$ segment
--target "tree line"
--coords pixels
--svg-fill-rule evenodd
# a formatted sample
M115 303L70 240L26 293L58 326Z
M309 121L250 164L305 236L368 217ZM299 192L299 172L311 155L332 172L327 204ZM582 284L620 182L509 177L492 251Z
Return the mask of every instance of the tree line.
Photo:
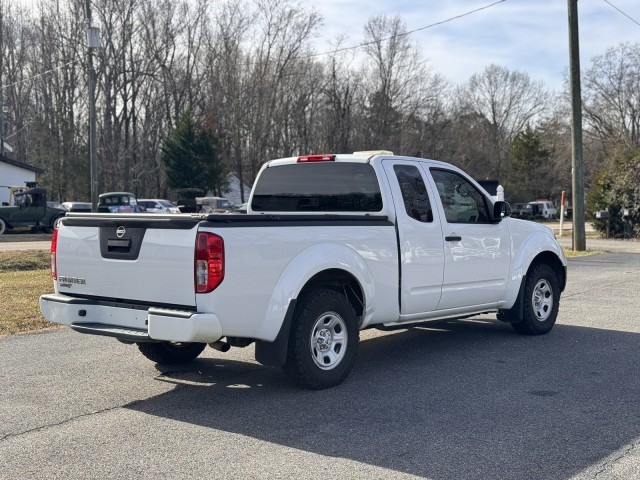
M565 92L555 92L523 72L491 64L458 86L435 71L399 17L375 16L363 22L362 48L347 50L344 38L336 38L329 53L320 55L312 45L324 22L318 13L291 0L93 0L93 22L101 31L101 47L93 58L97 76L98 147L100 191L127 190L142 196L174 197L161 148L188 115L215 140L215 173L235 172L244 183L251 185L261 165L269 159L308 153L347 153L357 150L384 149L399 154L443 160L462 167L480 180L495 179L504 185L508 201L522 202L540 198L559 199L560 191L571 189L571 167L569 103ZM88 107L84 0L42 0L32 9L0 0L0 99L6 107L1 135L15 148L11 157L45 169L40 183L49 189L51 199L84 201L89 198ZM618 44L592 59L583 72L586 185L589 193L588 210L607 208L615 203L620 209L631 207L635 221L640 220L638 168L640 156L640 44ZM219 190L223 185L215 182L209 187Z

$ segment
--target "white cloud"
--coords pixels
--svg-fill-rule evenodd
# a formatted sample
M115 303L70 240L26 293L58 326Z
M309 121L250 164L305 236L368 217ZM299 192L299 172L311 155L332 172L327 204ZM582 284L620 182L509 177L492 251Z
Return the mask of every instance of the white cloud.
M419 44L435 71L443 75L455 83L464 83L472 75L493 62L511 69L527 72L534 80L542 80L549 88L560 89L569 64L567 2L563 0L508 0L492 7L438 26L414 33L411 38ZM330 51L330 41L345 32L349 38L343 45L355 45L361 42L364 23L374 15L400 16L410 31L465 13L489 4L491 0L482 1L428 0L410 0L367 2L360 0L325 0L321 2L302 0L302 6L313 6L323 15L325 22L321 36L316 43L317 52ZM640 42L640 27L602 0L579 1L580 44L582 69L588 68L591 58L622 42ZM610 0L613 4L636 20L640 22L640 2L636 0Z

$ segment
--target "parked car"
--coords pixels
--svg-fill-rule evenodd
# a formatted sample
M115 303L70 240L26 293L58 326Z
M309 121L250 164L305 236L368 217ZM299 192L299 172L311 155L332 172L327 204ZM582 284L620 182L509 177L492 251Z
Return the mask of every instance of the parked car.
M138 206L144 211L148 213L180 213L178 206L171 202L167 200L163 199L138 199Z
M133 193L125 192L110 192L99 195L98 212L109 213L135 213L140 212L137 202L137 198Z
M208 205L213 209L213 213L227 213L233 211L233 206L231 202L227 199L223 197L196 197L196 204L201 205Z
M245 202L236 208L233 213L246 214L247 214L248 210L248 202Z
M532 206L534 216L538 215L546 219L553 219L557 218L557 210L550 201L534 201L527 204Z
M526 217L531 215L532 210L531 206L525 203L515 203L511 205L512 217Z
M564 210L564 217L567 219L571 219L573 218L573 214L572 207L566 207Z
M181 199L177 201L177 207L180 213L214 213L212 208L207 205L198 204L195 199Z
M91 212L92 208L92 204L87 202L64 202L61 205L66 211L71 212L82 212L87 213Z

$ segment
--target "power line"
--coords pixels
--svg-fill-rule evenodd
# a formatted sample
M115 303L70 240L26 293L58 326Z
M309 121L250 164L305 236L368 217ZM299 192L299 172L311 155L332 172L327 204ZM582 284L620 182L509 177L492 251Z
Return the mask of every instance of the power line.
M640 26L640 22L637 21L629 15L616 6L611 3L611 2L607 0L602 0L606 3L623 15L635 23Z
M7 88L15 86L24 83L34 80L40 77L56 71L76 63L80 61L79 59L67 63L60 66L41 73L30 77L26 79L15 82L14 83L2 86L3 90Z
M367 42L352 46L321 53L313 54L302 57L303 59L316 57L329 54L334 54L340 52L352 50L376 43L379 41L386 41L405 36L453 21L492 7L498 4L506 2L508 0L498 0L492 3L435 23L431 24L376 41ZM49 70L20 81L10 84L2 86L3 90L20 84L28 82L76 63L81 60L74 60L58 67ZM612 5L611 6L617 9L618 8ZM603 0L608 3L607 0Z
M453 17L422 27L379 40L363 43L353 46L316 54L309 55L303 58L309 58L351 50L374 44L380 42L386 41L405 36L440 25L447 23L472 14L492 7L496 5L508 1L506 0L499 0L492 3Z

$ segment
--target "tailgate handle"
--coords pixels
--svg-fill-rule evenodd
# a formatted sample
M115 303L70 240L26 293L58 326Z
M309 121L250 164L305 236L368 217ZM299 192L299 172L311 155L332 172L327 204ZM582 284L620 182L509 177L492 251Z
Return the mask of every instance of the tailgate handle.
M107 247L109 252L129 252L131 245L131 239L108 239L107 243Z

